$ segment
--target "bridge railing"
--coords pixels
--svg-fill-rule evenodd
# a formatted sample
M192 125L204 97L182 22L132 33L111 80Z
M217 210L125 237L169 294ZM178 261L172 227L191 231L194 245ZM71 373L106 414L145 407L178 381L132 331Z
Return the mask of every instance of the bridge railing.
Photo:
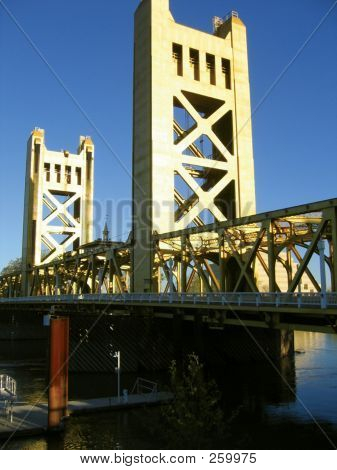
M337 292L327 293L301 293L297 292L291 293L279 292L267 293L263 292L256 293L252 292L224 293L219 292L211 293L178 293L132 293L110 294L91 294L71 295L1 298L0 303L94 303L128 304L129 303L181 304L185 305L192 304L199 304L218 305L224 307L227 305L244 306L271 306L276 307L289 306L301 308L310 307L328 308L337 306Z

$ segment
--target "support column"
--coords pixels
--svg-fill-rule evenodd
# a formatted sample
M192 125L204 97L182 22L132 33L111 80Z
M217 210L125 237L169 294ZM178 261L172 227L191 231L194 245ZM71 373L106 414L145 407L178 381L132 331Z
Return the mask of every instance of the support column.
M76 277L77 278L73 279L72 285L73 293L74 295L78 295L80 290L79 281L80 283L80 276L79 272L76 271Z
M51 430L59 428L62 420L67 415L68 393L68 372L69 350L69 318L52 318L50 324L50 356L49 379L48 412L48 429Z
M273 224L271 220L268 226L267 232L268 248L268 260L269 282L269 292L276 292L276 288L275 267L275 261L276 263L275 256L274 237L273 228Z
M61 295L61 285L60 274L57 273L59 272L56 272L55 277L55 295Z
M292 262L291 249L289 248L287 248L287 271L288 287L289 289L289 285L290 287L293 278L292 271Z
M113 261L110 256L109 261L109 271L108 269L109 275L109 294L114 293L115 293L114 284L114 272Z
M50 295L51 295L50 289L49 278L49 271L47 266L44 270L44 279L45 291L45 295L49 296Z
M330 248L332 252L331 257L332 265L331 278L332 290L335 291L337 290L337 214L336 209L331 209L330 215L331 219L331 238L332 246L330 246Z
M158 264L157 273L157 281L158 289L158 293L161 293L162 275L161 272L161 268L160 264Z
M180 274L180 289L177 290L181 292L185 293L187 289L187 266L186 245L186 236L182 236L181 239L181 253Z
M104 267L100 267L98 270L98 294L101 294L103 282L104 280Z
M219 232L218 235L219 255L219 273L220 291L222 292L226 292L226 278L225 273L226 265L225 261L224 242L224 238L223 234Z
M290 356L294 354L294 331L292 330L280 330L280 356L281 358Z
M92 255L91 260L92 275L91 284L91 293L94 294L96 293L96 278L98 270L97 267L96 260L94 255Z
M321 288L321 294L323 294L325 302L326 302L326 297L325 299L327 288L326 278L325 259L325 243L323 239L320 239L318 243L318 247L320 258L320 268Z

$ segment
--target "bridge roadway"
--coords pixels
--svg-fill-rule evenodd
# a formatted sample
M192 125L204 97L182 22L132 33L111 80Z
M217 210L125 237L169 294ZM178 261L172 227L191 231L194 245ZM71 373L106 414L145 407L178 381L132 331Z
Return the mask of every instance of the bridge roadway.
M202 294L180 293L136 293L114 294L91 294L5 298L0 298L0 311L35 311L41 314L70 315L98 315L102 314L115 316L132 315L149 315L154 317L171 319L177 315L181 315L184 320L194 321L198 317L214 328L221 328L226 325L236 325L250 327L287 329L328 333L337 333L337 292L329 293L257 293L244 292L240 293L208 293Z

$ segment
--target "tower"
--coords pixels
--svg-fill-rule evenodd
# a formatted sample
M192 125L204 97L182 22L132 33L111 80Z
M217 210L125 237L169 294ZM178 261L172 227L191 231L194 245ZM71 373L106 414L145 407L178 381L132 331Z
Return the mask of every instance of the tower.
M109 240L109 231L108 229L107 220L106 220L103 230L103 240L104 242L108 242Z
M22 285L23 295L28 295L30 291L30 271L32 267L48 263L66 252L77 248L82 244L92 241L93 235L93 172L94 146L90 137L81 137L77 154L72 154L67 151L60 152L50 151L45 147L45 132L41 129L35 129L31 134L27 144L27 155L25 189L25 196L22 257L23 265L23 280Z
M152 233L166 233L196 225L202 225L255 213L255 188L252 140L250 96L247 51L246 28L236 14L231 14L224 20L217 18L214 24L214 34L209 34L176 23L169 10L169 0L142 0L135 15L134 91L133 170L133 213L134 217L133 291L152 290L153 264Z

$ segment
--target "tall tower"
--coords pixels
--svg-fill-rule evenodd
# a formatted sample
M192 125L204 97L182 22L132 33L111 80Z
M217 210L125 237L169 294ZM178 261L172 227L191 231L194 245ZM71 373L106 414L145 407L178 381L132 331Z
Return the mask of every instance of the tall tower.
M43 129L35 129L31 134L27 144L27 156L25 188L25 196L22 257L23 263L23 280L22 285L23 295L29 294L30 288L30 276L29 272L33 266L38 266L43 263L48 263L64 253L77 248L82 244L92 241L93 235L93 198L94 146L90 137L81 137L77 154L72 154L67 151L60 152L48 151L45 145L45 134Z
M213 34L208 34L176 23L169 10L169 0L142 0L135 15L133 182L134 243L133 262L133 291L152 290L153 232L164 233L255 213L255 189L251 121L251 113L246 34L246 28L237 15L231 14L224 20L217 19Z

